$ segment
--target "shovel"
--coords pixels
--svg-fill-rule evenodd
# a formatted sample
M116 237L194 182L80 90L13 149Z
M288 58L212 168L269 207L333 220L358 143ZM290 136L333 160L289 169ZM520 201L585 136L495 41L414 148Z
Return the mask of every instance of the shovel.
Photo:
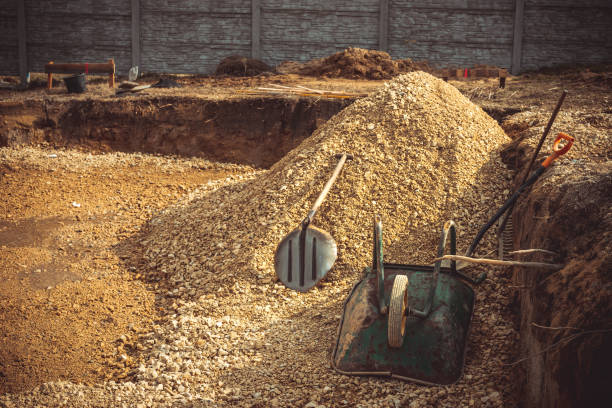
M324 277L334 264L337 256L337 246L331 235L327 232L310 225L317 211L340 172L346 160L352 160L353 156L346 154L336 155L339 161L331 177L327 182L312 208L299 227L295 229L280 242L275 253L275 270L278 277L286 287L302 292L306 292L313 287Z

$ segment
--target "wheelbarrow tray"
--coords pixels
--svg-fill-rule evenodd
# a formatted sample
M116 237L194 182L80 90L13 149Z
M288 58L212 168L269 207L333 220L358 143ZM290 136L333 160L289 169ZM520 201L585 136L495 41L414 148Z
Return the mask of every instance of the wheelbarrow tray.
M462 374L468 335L475 299L474 290L451 272L450 268L441 268L430 314L423 320L410 315L406 320L406 331L403 344L400 348L389 348L387 337L388 315L379 313L377 294L377 275L366 268L364 278L354 286L345 303L337 340L332 356L332 366L340 373L354 375L374 375L385 376L427 384L446 385L457 382ZM433 270L433 266L391 264L384 263L384 288L385 304L389 304L391 289L396 275L403 274L409 278L408 298L412 307L422 308L428 293Z

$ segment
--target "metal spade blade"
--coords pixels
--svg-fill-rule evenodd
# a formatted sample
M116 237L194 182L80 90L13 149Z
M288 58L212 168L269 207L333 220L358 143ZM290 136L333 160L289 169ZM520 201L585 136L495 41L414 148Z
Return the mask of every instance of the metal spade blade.
M290 233L279 243L275 255L275 270L278 277L286 287L302 292L306 292L318 283L332 267L337 257L337 246L330 234L325 231L310 226L315 214L340 172L346 160L351 160L352 156L347 154L335 155L339 160L333 173L301 225Z
M300 227L294 230L280 242L275 255L275 268L277 275L284 285L292 289L302 292L306 292L317 284L327 273L333 265L337 257L337 246L330 234L315 227L308 227L304 230Z

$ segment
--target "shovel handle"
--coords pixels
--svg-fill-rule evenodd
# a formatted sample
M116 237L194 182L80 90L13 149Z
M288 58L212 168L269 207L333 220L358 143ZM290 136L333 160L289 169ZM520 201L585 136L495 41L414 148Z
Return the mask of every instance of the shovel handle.
M556 158L568 152L573 144L574 138L562 132L557 135L553 145L552 154L542 162L541 166L533 172L529 178L519 187L497 212L481 229L464 256L471 257L476 247L488 229L510 208L514 205L514 203L521 193L534 183L553 162ZM567 142L564 146L560 146L562 139ZM481 283L479 281L475 283Z
M336 155L339 160L334 171L332 175L325 185L322 191L315 202L313 206L306 217L302 223L302 228L307 228L313 219L316 212L322 203L339 174L346 160L352 160L353 156L345 153Z
M550 166L555 159L568 152L573 144L574 138L566 133L560 132L557 136L554 142L553 147L552 154L543 161L542 167L546 168ZM566 144L559 148L561 141L565 140Z

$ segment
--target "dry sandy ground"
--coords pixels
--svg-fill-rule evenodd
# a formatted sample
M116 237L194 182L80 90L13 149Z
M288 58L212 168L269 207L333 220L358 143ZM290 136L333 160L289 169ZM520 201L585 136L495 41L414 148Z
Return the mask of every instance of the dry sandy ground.
M200 160L132 154L91 155L71 150L56 150L44 146L28 148L0 148L0 254L0 393L0 404L31 405L97 406L151 404L251 406L287 405L282 395L295 388L294 406L374 405L381 406L451 406L459 401L467 406L513 406L521 400L514 381L521 372L503 365L519 358L518 350L509 348L491 383L476 374L485 360L495 358L490 349L471 340L466 369L460 388L478 389L473 398L459 399L445 388L430 388L379 379L342 377L330 373L314 381L299 374L309 369L278 365L272 358L279 341L278 333L300 337L291 341L318 366L327 362L330 342L319 343L315 340L334 337L339 317L338 313L347 288L324 285L308 297L316 317L313 321L289 313L287 307L299 299L267 276L246 291L244 306L253 322L237 318L240 326L253 324L246 348L233 357L231 348L241 342L229 316L241 315L228 300L240 293L225 290L201 300L200 310L218 308L218 313L209 315L210 333L202 341L213 342L219 353L209 358L225 363L241 363L244 369L216 372L214 383L202 380L201 399L183 390L137 389L135 380L142 357L159 341L158 334L171 331L183 307L186 315L199 311L169 293L164 282L148 278L138 238L141 228L160 211L212 179L234 184L237 175L256 176L252 168ZM610 133L610 77L591 73L572 76L527 76L509 79L506 90L499 90L496 79L452 83L479 104L504 117L524 111L515 121L524 121L537 139L562 88L571 91L559 121L585 138ZM189 77L182 80L191 86L179 90L165 89L147 90L150 95L196 94L216 98L240 97L235 91L273 82L355 92L369 92L382 82L314 79L294 76L213 80ZM490 326L502 326L507 338L491 339L509 345L516 341L512 309L513 294L501 269L498 277L484 284L478 303L494 296L495 310L476 310L472 338L482 338ZM44 98L47 93L42 88L23 93L1 92L4 101ZM601 137L599 148L591 150L597 160L610 160L608 139ZM115 97L103 83L91 85L92 94L77 97ZM233 375L260 376L243 390L233 386ZM59 98L71 98L58 89L49 92ZM93 384L90 388L62 382ZM500 390L499 379L508 383Z
M36 384L61 379L87 383L113 378L124 378L137 361L139 335L159 317L155 296L156 285L144 283L136 270L124 261L136 250L121 243L138 231L150 216L201 184L242 170L237 166L212 164L207 161L114 154L95 156L82 153L31 148L3 149L0 153L0 189L3 193L0 210L3 216L0 222L0 293L2 316L0 323L0 391L23 391ZM116 343L124 333L129 338Z

